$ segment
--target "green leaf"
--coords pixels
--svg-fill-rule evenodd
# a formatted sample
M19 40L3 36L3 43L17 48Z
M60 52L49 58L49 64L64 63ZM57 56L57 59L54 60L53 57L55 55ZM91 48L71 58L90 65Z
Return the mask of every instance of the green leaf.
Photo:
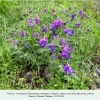
M64 0L64 4L65 8L71 7L70 6L70 2Z

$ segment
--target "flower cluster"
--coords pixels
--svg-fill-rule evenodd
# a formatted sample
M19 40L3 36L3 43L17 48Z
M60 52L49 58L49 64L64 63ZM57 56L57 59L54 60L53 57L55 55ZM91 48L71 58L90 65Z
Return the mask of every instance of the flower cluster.
M35 23L38 24L40 24L40 18L37 16L35 19Z
M50 29L54 32L57 28L61 28L64 24L64 22L60 21L62 20L58 18L51 24Z
M47 30L48 30L46 26L43 26L43 32L47 32Z
M67 35L71 36L75 34L74 33L75 31L68 28L65 28L64 31Z
M86 14L81 10L80 9L79 13L82 17L83 20L86 16Z
M76 14L72 14L72 20L76 19Z
M63 37L62 42L62 46L65 47L67 43L64 39Z
M47 13L48 12L47 8L44 8L44 13Z
M71 47L66 45L63 50L62 52L62 56L67 59L71 58L72 47L71 49Z
M56 49L56 46L53 44L48 44L48 46L51 50L53 54L54 53Z
M78 22L76 25L77 28L81 26L82 24L82 22Z
M39 33L36 33L32 35L36 38L39 38Z
M62 36L58 34L60 33L56 30L58 29L64 27L68 21L64 22L59 18L55 19L51 24L50 22L50 28L49 30L47 24L44 24L44 22L41 29L39 26L40 31L39 30L39 34L33 27L34 27L42 24L42 23L39 16L35 17L34 21L33 18L29 18L28 21L30 25L30 27L32 27L32 31L30 32L36 31L36 33L31 34L34 36L31 38L35 38L32 40L36 40L38 44L41 48L45 50L45 49L49 49L51 51L50 55L52 53L51 57L54 59L58 56L59 60L58 58L59 61L63 59L63 60L70 59L71 57L72 49L68 44L65 38L61 37ZM75 72L68 63L63 67L65 73L66 71L68 75L71 75L71 73L75 73ZM28 41L27 43L26 34L24 30L22 30L21 35L21 36L25 38L26 41L24 45L24 49L28 50L30 47L31 45ZM74 35L75 31L76 30L71 29L67 27L67 28L65 27L63 32L62 34L64 33L68 35L69 36L70 36ZM48 38L48 34L50 30L52 33L53 38L49 39L51 38ZM75 24L78 29L81 26L82 22L79 22ZM76 18L76 14L72 14L72 17L71 15L72 19L71 20L77 19ZM47 8L44 8L44 13L46 14L48 12ZM53 9L52 8L54 15L56 15L56 11ZM14 46L14 42L15 43L13 40L11 44ZM80 14L83 14L83 12L80 12ZM64 9L63 12L65 13ZM68 10L65 11L68 12ZM17 44L20 45L20 43ZM45 32L46 34L43 33ZM39 24L37 25L35 24ZM57 54L56 52L57 50ZM41 31L41 34L40 32Z
M69 75L71 75L71 73L75 73L75 72L68 63L64 66L63 65L64 72L68 74Z
M47 46L48 42L45 36L39 41L39 44L43 49Z
M21 36L25 38L26 36L24 29L23 31L22 29Z
M33 22L31 18L29 18L29 22L31 27L35 27L34 26Z

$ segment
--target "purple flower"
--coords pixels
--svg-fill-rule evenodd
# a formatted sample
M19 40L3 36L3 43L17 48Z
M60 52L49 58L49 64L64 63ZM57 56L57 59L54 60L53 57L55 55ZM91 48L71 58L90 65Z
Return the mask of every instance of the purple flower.
M100 72L100 71L97 67L96 70L99 74Z
M47 27L45 26L43 26L43 32L47 32Z
M48 12L47 8L44 8L44 12L47 13Z
M29 18L29 22L31 27L35 27L34 26L33 22L31 18Z
M81 11L80 9L79 14L81 14L82 16L83 12L82 9Z
M48 46L51 50L53 54L54 53L56 49L56 46L53 44L48 44Z
M76 73L71 67L68 63L64 66L63 67L65 73L67 73L70 77L71 73Z
M48 42L45 36L39 41L39 44L43 49L47 46Z
M23 31L22 29L21 36L25 38L26 36L24 29Z
M52 32L55 32L56 29L53 24L52 26L51 24L50 29Z
M83 20L86 16L86 14L81 10L80 9L79 13L82 17Z
M67 59L71 58L71 56L72 48L69 46L65 46L62 53L62 56Z
M26 49L30 48L29 47L29 43L26 43L24 47Z
M71 36L75 34L73 33L76 31L72 30L68 29L70 28L65 28L64 31L67 35Z
M52 23L50 27L50 30L54 31L58 28L61 28L64 24L64 22L60 21L62 20L58 18L53 22Z
M82 22L78 22L76 25L77 28L81 26L82 24Z
M32 35L36 38L39 38L39 33L36 33Z
M76 14L72 14L72 20L74 20L76 16Z
M72 35L70 36L74 35L75 31L73 30L71 30Z
M67 9L66 12L69 12Z
M63 50L62 55L65 59L67 59L71 58L71 53L64 51Z
M64 46L65 47L67 43L64 39L63 37L62 42L62 46Z
M82 19L84 19L86 16L87 15L83 13L82 15Z
M37 16L35 19L35 23L38 24L40 24L40 18Z
M66 45L64 48L64 51L71 53L72 52L72 48L71 47Z

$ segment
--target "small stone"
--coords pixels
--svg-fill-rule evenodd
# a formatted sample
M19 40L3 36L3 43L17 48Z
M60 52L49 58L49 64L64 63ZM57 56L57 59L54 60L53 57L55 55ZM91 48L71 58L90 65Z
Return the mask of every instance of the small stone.
M51 72L50 68L48 67L47 66L44 70L44 74L43 75L45 79L49 80L50 78L50 77L54 76L54 72Z
M32 80L33 75L34 74L30 71L26 73L24 77L28 80L26 81L29 82Z

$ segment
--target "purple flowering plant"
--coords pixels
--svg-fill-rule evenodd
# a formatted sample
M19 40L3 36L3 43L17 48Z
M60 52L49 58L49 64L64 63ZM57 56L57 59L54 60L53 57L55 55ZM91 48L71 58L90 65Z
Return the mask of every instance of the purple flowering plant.
M62 46L64 46L64 48L67 44L67 43L63 37L62 42Z
M34 27L33 21L30 17L29 19L29 22L31 27Z
M39 41L39 44L43 49L47 46L48 42L45 36Z
M43 26L43 32L47 32L48 30L46 26Z
M64 71L64 72L68 74L69 75L71 75L71 73L75 73L75 72L68 63L64 66L63 65Z
M14 57L19 59L15 62L19 62L18 67L20 64L24 67L25 71L34 71L38 70L38 74L45 80L47 79L48 81L51 76L48 79L48 77L51 73L49 75L45 74L46 73L50 73L47 70L48 67L50 72L53 72L54 78L54 82L58 85L56 86L55 84L56 90L61 85L58 79L58 83L57 84L57 79L58 75L60 78L58 78L64 82L61 83L65 82L69 84L71 83L73 86L72 88L76 88L76 83L81 86L79 82L82 79L77 79L80 77L78 69L77 64L80 64L81 60L87 56L86 54L89 48L89 44L90 46L89 39L86 43L87 39L83 37L87 34L84 32L88 30L87 26L85 31L85 26L84 23L88 21L88 20L84 11L80 10L76 10L76 12L70 10L64 9L66 10L61 9L61 11L53 9L48 9L48 7L41 9L37 14L38 9L34 9L34 14L33 16L31 12L29 15L28 18L25 19L25 24L20 27L22 28L17 30L19 31L13 32L18 34L16 36L11 38L11 36L10 35L10 40L8 39L10 42L11 46L15 46L17 47L16 51L14 48L13 51ZM81 88L85 88L85 84L84 86ZM96 70L99 72L100 72L98 69ZM42 75L40 74L43 73L45 73ZM82 74L83 75L84 75L83 71ZM66 86L65 83L64 84L64 86ZM87 80L87 77L86 79L83 80ZM68 87L66 88L70 88L71 87ZM85 42L84 43L84 44L81 43ZM85 56L83 56L84 53ZM53 83L53 81L50 82ZM82 37L79 36L81 35ZM15 39L16 41L13 40ZM87 48L82 48L85 47ZM45 79L44 76L46 77ZM76 81L75 79L76 77Z
M22 29L21 36L25 38L26 36L26 34L24 30L23 31Z

